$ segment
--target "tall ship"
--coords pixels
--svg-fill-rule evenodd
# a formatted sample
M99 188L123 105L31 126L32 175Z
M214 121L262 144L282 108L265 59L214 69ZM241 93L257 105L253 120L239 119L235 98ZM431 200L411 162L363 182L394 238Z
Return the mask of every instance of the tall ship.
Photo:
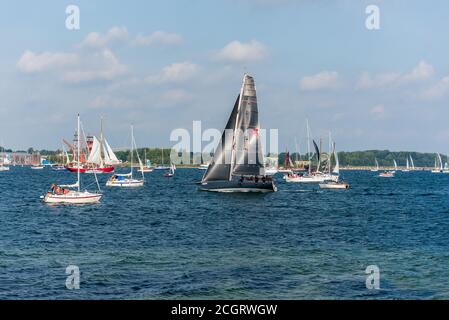
M62 141L69 147L72 152L72 159L78 159L78 151L79 153L79 162L72 161L65 166L70 172L78 172L78 168L81 173L109 173L115 171L115 166L122 162L117 157L106 139L104 138L103 131L102 120L101 124L100 139L92 135L87 136L86 139L82 139L82 137L78 137L78 133L75 133L73 143L70 143L65 140Z
M258 108L255 84L253 77L245 74L243 80L242 86L224 130L219 144L215 151L213 159L203 177L199 190L203 191L224 192L273 192L278 190L271 176L266 175L265 169L263 152L259 135L260 127L258 113Z

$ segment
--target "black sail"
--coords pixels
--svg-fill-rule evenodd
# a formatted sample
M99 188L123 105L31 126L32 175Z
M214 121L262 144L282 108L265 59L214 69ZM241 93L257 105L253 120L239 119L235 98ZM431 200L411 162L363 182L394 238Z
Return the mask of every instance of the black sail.
M263 151L260 142L260 128L258 116L258 107L254 80L250 75L245 75L242 86L240 95L238 96L233 109L214 155L214 157L203 178L202 182L228 180L232 179L232 175L264 175L265 171L263 157Z
M231 176L231 168L232 146L234 137L234 131L236 124L237 115L239 106L240 96L239 94L235 103L234 107L226 125L225 130L223 131L221 139L215 151L214 156L203 178L202 182L212 181L229 180Z

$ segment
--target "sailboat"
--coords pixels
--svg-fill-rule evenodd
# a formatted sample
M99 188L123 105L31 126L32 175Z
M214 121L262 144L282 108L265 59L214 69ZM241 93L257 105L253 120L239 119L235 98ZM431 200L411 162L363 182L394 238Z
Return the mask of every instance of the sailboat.
M134 147L137 151L137 148L136 143L134 137L134 130L132 125L131 128L131 146L130 173L126 174L115 174L110 177L107 182L105 186L112 187L142 187L144 184L144 178L143 165L140 159L138 152L137 152L137 156L140 168L140 171L142 175L142 179L135 179L133 176L133 159Z
M82 163L80 169L81 173L95 173L99 174L112 172L115 170L115 166L122 162L116 156L108 142L104 137L103 132L103 118L101 118L100 138L93 136L87 136L87 151L88 155L87 160L83 161L84 157L82 155L80 163ZM79 166L74 164L69 163L66 167L69 171L73 172L77 171Z
M376 169L375 167L375 169L371 169L371 172L378 172L379 170L379 164L377 158L375 158Z
M0 172L10 171L8 170L10 170L9 166L5 166L6 160L5 162L6 156L3 152L3 154L0 160Z
M80 168L78 165L77 177L77 181L75 184L67 185L62 185L58 186L53 183L47 194L41 197L45 203L52 203L56 204L60 203L67 204L87 204L96 203L100 201L102 194L98 192L94 193L87 191L82 192L80 182ZM79 164L80 146L80 136L78 133L78 157L77 161ZM77 132L80 132L80 117L78 113L78 128ZM100 189L97 178L96 180L99 192Z
M164 174L164 177L173 177L175 173L176 169L176 168L175 164L172 163L168 172Z
M435 163L435 167L432 171L432 173L443 173L443 165L441 156L438 152L436 155Z
M329 175L331 176L331 180L328 181L323 183L320 183L319 186L322 189L349 189L349 184L340 180L340 172L338 154L336 151L335 146L335 142L334 145L334 151L333 151L336 164L331 174L331 159L329 156Z
M265 174L264 157L259 135L260 127L258 113L257 99L254 78L245 73L242 86L224 130L219 144L215 151L214 156L211 163L203 177L198 190L202 191L225 192L273 192L277 191L277 187L271 177Z
M409 156L410 160L411 168L410 170L414 171L415 169L415 167L413 159L411 155Z
M64 146L63 144L60 158L61 159L60 163L54 166L52 166L52 170L55 171L66 171L66 168L64 164L63 164L67 154L65 150ZM69 161L65 163L69 163L71 161Z
M409 172L410 170L410 165L409 158L407 158L406 161L406 169L401 170L404 172Z
M164 150L162 147L161 152L161 164L154 168L154 170L168 170L171 168L169 167L164 165Z
M277 172L285 174L289 174L293 173L292 167L292 160L290 156L290 152L286 150L284 162L284 166L282 169L278 169Z
M147 160L146 153L146 149L144 149L144 156L145 164L142 168L138 170L140 172L149 173L153 172L154 168L155 167L151 166L151 161L149 160Z
M285 181L291 183L289 182L296 183L322 183L328 180L332 180L332 176L330 174L326 174L320 171L321 163L321 154L320 149L315 141L313 139L313 144L315 149L315 153L317 156L317 167L315 172L312 172L312 158L309 151L309 165L308 172L304 174L291 173L284 176ZM307 123L308 141L309 139L309 131L308 120ZM329 159L332 154L330 150L328 155ZM310 148L308 145L308 151Z

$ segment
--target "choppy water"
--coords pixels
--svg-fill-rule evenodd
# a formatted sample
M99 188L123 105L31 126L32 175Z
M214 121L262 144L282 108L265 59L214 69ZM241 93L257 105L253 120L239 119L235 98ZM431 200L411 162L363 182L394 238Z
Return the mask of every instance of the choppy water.
M71 183L76 175L67 172L35 171L27 168L13 167L11 172L0 172L0 299L242 299L367 299L449 298L449 176L425 172L399 173L392 179L379 178L372 172L343 172L344 177L353 187L348 191L319 191L316 185L286 184L278 177L279 192L265 195L243 194L221 194L198 192L194 181L200 179L202 172L194 169L179 169L173 179L164 178L161 172L150 173L145 188L135 190L107 189L101 204L85 206L49 206L41 203L39 198L52 182ZM381 291L371 291L365 288L365 267L377 264L381 273ZM67 291L65 269L69 265L78 265L81 271L81 290ZM103 186L108 176L100 176Z

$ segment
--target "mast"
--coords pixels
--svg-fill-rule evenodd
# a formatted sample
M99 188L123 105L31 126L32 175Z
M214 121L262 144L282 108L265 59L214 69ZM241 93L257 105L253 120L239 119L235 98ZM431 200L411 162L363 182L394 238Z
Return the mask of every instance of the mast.
M332 144L331 139L332 141L331 132L332 131L329 131L329 157L328 162L329 170L329 174L331 174L331 164L332 152L331 148L332 150L331 142Z
M300 153L298 143L296 135L295 137L295 143L296 155L295 159L296 157L296 163L295 165L297 165L297 162L298 164L300 158L300 154L298 153Z
M232 177L233 169L235 164L236 150L235 151L236 145L236 132L239 121L240 115L240 110L244 87L247 74L245 72L243 79L240 93L239 98L237 109L236 119L233 130L232 144L231 153L231 163L229 173L229 181L233 180L232 179Z
M130 164L131 170L131 180L133 177L133 144L134 140L133 125L131 125L131 160L130 158L131 162Z
M104 160L103 162L104 156L105 155L101 156L101 155L104 150L103 145L104 141L103 132L103 118L101 115L100 134L100 154L101 162L100 166L103 167L104 165Z
M80 192L80 116L78 113L77 122L77 153L78 157L77 170L77 178L78 192Z
M310 147L310 132L309 123L308 119L306 119L307 131L307 149L309 164L309 176L311 173L311 164Z

